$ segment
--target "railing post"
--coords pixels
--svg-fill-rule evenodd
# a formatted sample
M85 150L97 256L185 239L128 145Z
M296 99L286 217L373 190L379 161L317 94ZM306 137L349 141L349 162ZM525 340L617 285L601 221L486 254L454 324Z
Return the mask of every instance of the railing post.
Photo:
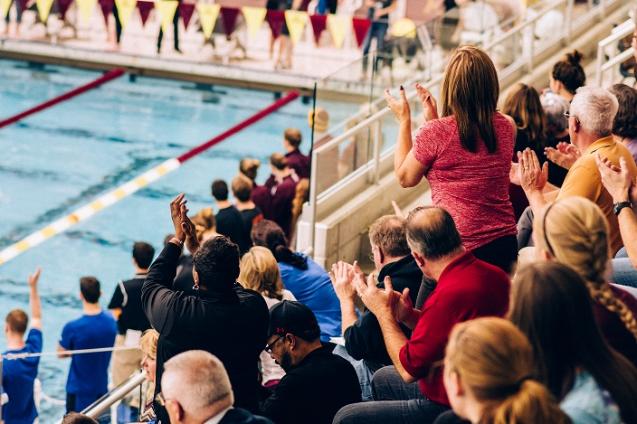
M380 177L380 167L379 169L380 161L380 144L382 137L382 119L379 119L374 127L373 136L374 145L373 146L374 163L373 174L373 183L378 184Z
M317 175L318 163L318 153L313 149L311 158L310 191L309 202L311 216L310 217L310 239L311 255L314 259L316 250L315 245L316 229L315 231L317 216L317 202L318 198L317 187L318 173Z
M602 83L603 76L602 73L602 66L604 51L603 53L603 48L600 43L598 43L597 50L596 64L595 79L596 86L601 87Z
M571 41L572 31L573 11L574 5L574 0L567 0L567 4L565 14L565 41L564 45L568 45Z

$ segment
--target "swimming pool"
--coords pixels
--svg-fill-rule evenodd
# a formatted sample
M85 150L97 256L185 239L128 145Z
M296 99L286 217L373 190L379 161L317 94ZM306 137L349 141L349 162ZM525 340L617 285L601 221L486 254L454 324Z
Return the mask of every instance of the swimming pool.
M0 249L7 246L140 173L205 141L270 104L274 99L271 93L224 87L203 88L184 82L139 78L134 83L123 77L101 87L0 130L0 146L4 153L0 159ZM2 317L12 308L28 309L26 277L37 266L43 267L40 288L43 306L44 350L54 352L63 324L81 314L78 280L81 275L94 275L101 281L103 293L100 304L107 305L117 281L132 277L130 250L135 240L149 241L159 251L164 236L172 231L167 202L180 191L187 193L192 211L211 205L210 182L216 178L231 179L236 173L239 159L244 156L258 157L265 164L270 153L281 149L281 134L286 127L296 126L302 129L304 137L302 149L307 152L310 132L306 119L309 106L298 100L190 161L176 171L59 236L49 240L0 267L0 309ZM0 120L100 76L95 72L51 66L40 69L18 62L0 60ZM64 389L69 361L46 357L41 360L39 374L45 394L56 399L64 399ZM42 401L40 422L51 422L63 414L63 406ZM333 122L339 122L355 110L357 105L328 103ZM259 181L268 177L268 166L261 165ZM0 336L0 351L5 349L4 337Z

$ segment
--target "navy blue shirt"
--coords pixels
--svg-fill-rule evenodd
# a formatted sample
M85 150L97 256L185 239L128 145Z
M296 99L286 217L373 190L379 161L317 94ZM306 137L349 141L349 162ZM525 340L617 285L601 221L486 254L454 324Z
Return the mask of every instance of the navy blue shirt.
M75 409L80 411L90 404L95 398L107 392L108 374L108 368L111 356L111 352L96 353L73 355L66 386L67 393L77 395ZM113 347L117 331L116 323L111 315L103 311L96 315L84 315L77 319L69 322L64 326L59 344L65 349L69 350Z
M22 359L4 360L2 363L2 386L4 391L8 396L9 402L2 407L2 418L6 424L32 424L35 419L38 415L35 405L33 393L34 381L37 376L40 357L31 357ZM28 334L25 345L22 349L8 350L2 354L38 353L42 352L42 332L38 329L31 329Z

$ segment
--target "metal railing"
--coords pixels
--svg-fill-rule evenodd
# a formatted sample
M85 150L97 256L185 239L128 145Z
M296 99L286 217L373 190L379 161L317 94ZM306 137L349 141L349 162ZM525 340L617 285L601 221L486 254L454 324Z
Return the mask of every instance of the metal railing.
M390 172L392 167L391 161L393 148L381 150L383 121L391 116L391 110L383 107L353 127L312 151L311 174L309 205L309 245L315 248L316 226L319 214L325 215L336 207L340 206L372 184L377 183L384 172ZM549 4L533 16L528 16L524 21L505 33L497 37L483 48L488 52L494 52L498 49L509 49L513 37L518 37L522 51L521 55L499 70L499 76L501 80L510 76L521 69L528 73L533 70L537 57L547 57L552 50L554 54L571 40L574 34L581 34L594 23L599 21L606 16L609 7L624 0L602 0L580 16L574 17L574 0L556 0ZM335 183L321 193L317 193L318 183L317 173L321 154L339 147L366 131L372 143L372 158L363 165ZM535 30L536 25L543 16L563 10L563 24L557 32L541 37L536 37ZM443 78L442 74L423 84L430 91L437 93ZM412 104L416 97L415 91L407 91L407 98ZM373 106L382 105L382 98L374 101ZM531 30L531 38L527 37Z
M635 23L632 18L616 27L610 35L598 43L597 52L595 76L595 82L598 87L605 83L615 83L620 76L619 72L615 72L615 74L610 77L610 81L605 81L604 76L608 71L616 69L616 67L632 57L635 53L632 46L621 52L617 47L619 41L633 33L635 29Z

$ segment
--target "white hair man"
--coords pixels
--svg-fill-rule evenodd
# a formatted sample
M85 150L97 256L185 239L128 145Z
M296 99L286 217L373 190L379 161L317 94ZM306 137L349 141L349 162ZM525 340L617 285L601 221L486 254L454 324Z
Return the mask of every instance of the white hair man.
M612 198L603 185L596 162L597 155L610 161L613 165L618 166L620 158L625 158L630 175L637 175L637 167L628 149L620 143L615 142L611 133L614 119L618 109L618 102L614 95L605 89L594 87L581 87L577 92L571 103L568 120L570 140L573 146L560 152L563 157L559 164L564 163L569 170L560 190L547 183L548 163L541 167L535 153L528 149L523 152L518 152L519 164L514 166L515 176L512 172L512 181L521 185L526 193L532 211L536 213L549 202L570 196L581 196L595 202L603 211L609 223L611 245L614 255L623 245L616 215L625 206L620 203L614 204ZM528 222L529 214L524 214L518 226L524 226L523 220Z
M273 424L268 419L253 415L245 409L233 408L234 396L228 375L221 361L213 355L205 351L199 350L192 350L176 355L164 364L164 372L162 376L162 391L159 397L168 413L172 424Z

